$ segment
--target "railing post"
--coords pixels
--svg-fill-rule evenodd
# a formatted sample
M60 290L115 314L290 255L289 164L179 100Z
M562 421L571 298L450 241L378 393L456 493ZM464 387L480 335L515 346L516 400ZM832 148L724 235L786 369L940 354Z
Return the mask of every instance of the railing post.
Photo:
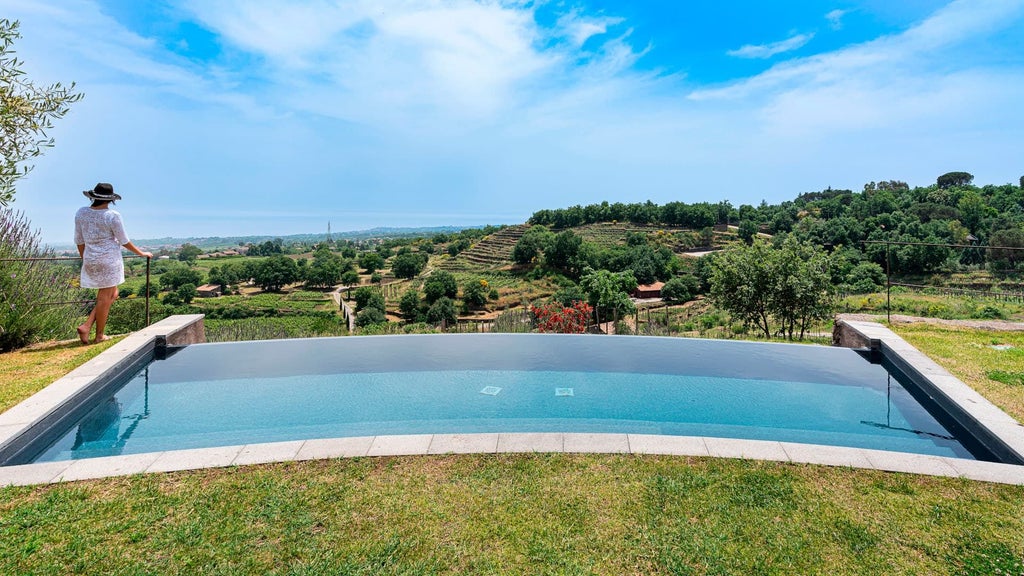
M150 312L150 290L151 268L150 266L151 258L146 257L146 291L145 308L146 328L150 325L151 321Z
M891 324L891 271L890 248L890 244L887 240L886 245L886 261L887 305L886 307L887 311L887 323Z

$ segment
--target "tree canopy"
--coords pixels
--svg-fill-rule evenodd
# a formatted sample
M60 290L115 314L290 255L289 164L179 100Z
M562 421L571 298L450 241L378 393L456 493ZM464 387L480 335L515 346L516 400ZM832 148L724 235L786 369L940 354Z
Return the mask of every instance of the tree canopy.
M83 94L75 91L74 82L67 86L57 83L44 87L35 86L27 77L22 68L23 62L16 58L13 43L20 38L19 22L0 18L0 150L2 157L0 168L0 206L5 206L14 199L16 182L33 168L28 162L41 155L43 149L54 145L54 140L45 132L53 127L53 121L62 118L70 111L70 106L82 98Z
M833 257L818 248L789 237L777 248L758 238L751 245L739 245L719 255L712 262L709 296L716 305L728 311L747 325L756 326L766 338L780 333L792 340L797 333L801 339L812 322L830 317L834 306Z

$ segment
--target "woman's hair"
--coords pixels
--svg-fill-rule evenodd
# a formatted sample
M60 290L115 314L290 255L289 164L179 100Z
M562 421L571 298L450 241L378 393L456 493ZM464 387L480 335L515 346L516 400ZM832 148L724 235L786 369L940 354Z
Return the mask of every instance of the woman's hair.
M91 207L98 207L102 206L106 204L111 204L112 206L115 202L112 200L102 200L94 199L91 205Z

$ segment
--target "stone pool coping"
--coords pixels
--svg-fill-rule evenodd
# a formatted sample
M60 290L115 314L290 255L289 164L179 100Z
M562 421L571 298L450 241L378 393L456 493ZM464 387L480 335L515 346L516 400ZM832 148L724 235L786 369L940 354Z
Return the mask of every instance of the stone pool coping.
M41 484L150 473L328 458L481 453L600 453L737 458L870 469L937 476L955 477L998 483L1024 485L1024 466L906 453L843 447L741 439L625 434L549 433L488 433L376 436L305 440L160 452L0 467L0 486ZM204 341L202 315L173 316L130 336L0 416L0 448L12 442L38 420L47 417L87 387L93 379L124 367L161 342L177 345ZM854 338L883 341L931 378L943 380L947 376L957 382L946 382L975 407L997 428L996 432L1014 448L1024 446L1024 427L979 396L956 388L955 383L972 390L886 328L875 323L845 322Z

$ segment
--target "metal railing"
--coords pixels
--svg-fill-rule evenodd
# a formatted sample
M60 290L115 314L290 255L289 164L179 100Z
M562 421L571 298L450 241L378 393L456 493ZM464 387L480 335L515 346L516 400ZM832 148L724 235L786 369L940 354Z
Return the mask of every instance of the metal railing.
M886 245L886 310L887 322L891 322L891 286L900 286L918 288L920 285L892 282L891 277L891 246L922 246L973 249L985 251L989 250L1010 251L1024 251L1024 247L999 246L970 244L952 244L940 243L882 240L864 240L859 243L866 245L871 244ZM1024 295L1015 295L1011 293L993 293L979 290L946 288L950 290L956 290L961 293L976 293L982 295L994 295L1008 299L1014 297L1024 298ZM929 287L937 289L943 289L943 287Z
M145 295L145 326L149 326L151 322L150 309L151 287L151 258L140 256L133 254L126 254L122 257L135 258L146 258ZM62 257L40 257L18 258L0 258L0 262L34 262L57 261L81 261L82 257L67 256ZM95 303L95 300L76 300L74 301L64 301L40 302L37 304L54 306L63 305L71 305L76 304L81 305Z

